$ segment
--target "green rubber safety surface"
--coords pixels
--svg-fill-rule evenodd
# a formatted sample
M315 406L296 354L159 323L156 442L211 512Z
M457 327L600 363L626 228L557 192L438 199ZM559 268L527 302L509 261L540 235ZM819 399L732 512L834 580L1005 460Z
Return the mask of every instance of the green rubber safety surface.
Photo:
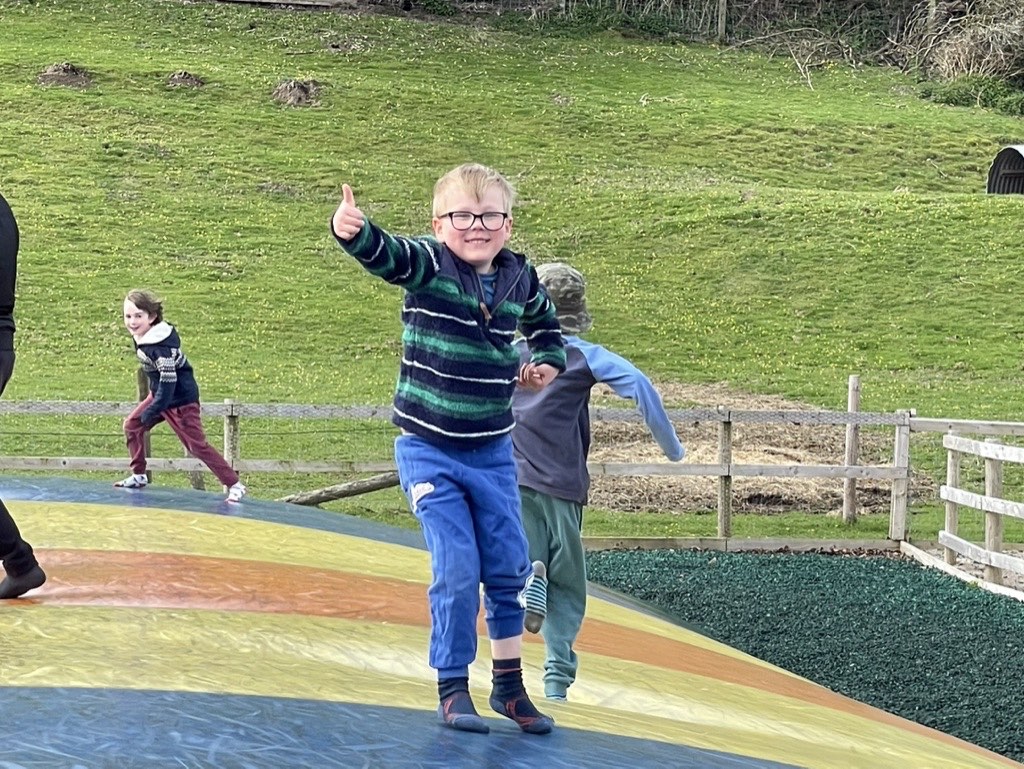
M1024 701L1019 694L1024 676L1024 604L980 589L908 559L882 556L860 557L806 553L732 553L676 551L605 551L588 553L589 580L651 604L678 621L738 649L853 698L984 747L1018 761L1024 760Z

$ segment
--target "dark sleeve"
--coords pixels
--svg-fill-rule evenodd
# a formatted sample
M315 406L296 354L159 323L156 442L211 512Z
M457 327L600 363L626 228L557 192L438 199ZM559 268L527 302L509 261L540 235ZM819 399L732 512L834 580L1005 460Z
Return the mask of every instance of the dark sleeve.
M0 332L10 341L14 328L14 313L17 257L19 246L19 232L14 214L6 200L0 194Z
M566 356L560 327L553 304L540 284L536 271L532 265L528 265L526 271L529 284L528 297L520 324L520 330L531 352L531 362L538 364L544 363L551 365L562 373L566 368Z
M390 234L366 218L360 231L350 240L344 240L331 230L337 242L348 254L356 259L367 271L389 283L400 286L408 290L414 290L430 282L440 270L438 256L440 247L438 241L431 237L410 238Z
M145 352L156 365L159 373L159 382L151 404L139 417L144 424L154 423L162 412L168 408L172 400L177 384L177 371L174 350L164 347L157 347Z

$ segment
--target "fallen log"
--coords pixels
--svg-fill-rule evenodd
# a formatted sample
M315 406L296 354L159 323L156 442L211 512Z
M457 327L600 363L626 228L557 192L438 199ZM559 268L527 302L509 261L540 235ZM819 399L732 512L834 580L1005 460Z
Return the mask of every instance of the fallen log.
M280 498L276 501L309 506L315 506L325 502L358 495L399 485L399 479L397 471L390 471L367 478L348 482L310 491L300 492Z

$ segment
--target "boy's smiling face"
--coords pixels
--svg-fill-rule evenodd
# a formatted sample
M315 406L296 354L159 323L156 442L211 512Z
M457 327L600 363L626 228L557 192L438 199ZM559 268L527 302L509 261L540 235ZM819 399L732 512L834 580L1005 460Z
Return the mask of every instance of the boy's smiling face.
M444 214L432 220L435 236L442 242L460 259L473 266L478 273L488 273L492 271L494 258L505 245L510 237L512 222L511 216L507 216L499 229L491 231L485 228L478 215L467 230L457 230L447 212L466 212L476 215L497 212L508 214L507 203L501 189L491 185L479 201L465 190L454 189L445 198Z
M152 327L155 321L155 317L140 309L132 302L125 300L124 305L124 322L126 327L133 336L137 339L145 335Z

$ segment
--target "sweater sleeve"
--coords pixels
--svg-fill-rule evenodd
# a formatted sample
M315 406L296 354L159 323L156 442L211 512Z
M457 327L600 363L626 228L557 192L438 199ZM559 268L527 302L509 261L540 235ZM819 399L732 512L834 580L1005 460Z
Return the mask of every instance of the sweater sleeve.
M19 247L19 231L14 214L4 197L0 194L0 331L6 332L5 349L9 349L12 335L15 329L14 312L16 297L15 291L16 283L17 259Z
M366 219L360 231L350 240L344 240L331 230L336 240L343 250L358 261L367 271L389 283L400 286L408 290L414 290L428 283L440 270L438 241L431 237L414 238L392 235Z
M529 294L520 323L520 330L530 350L530 362L537 364L549 364L562 373L566 368L566 357L563 340L554 305L541 287L536 271L532 265L527 265L527 272L530 283Z
M147 425L155 423L159 417L170 405L177 383L177 373L176 362L173 350L161 347L155 349L150 356L157 368L159 375L159 381L157 389L153 394L153 401L140 416L141 421Z
M685 450L679 439L657 391L647 376L629 361L599 345L584 342L580 347L596 380L607 384L621 397L633 400L644 419L653 436L667 458L672 461L681 461L685 455Z

